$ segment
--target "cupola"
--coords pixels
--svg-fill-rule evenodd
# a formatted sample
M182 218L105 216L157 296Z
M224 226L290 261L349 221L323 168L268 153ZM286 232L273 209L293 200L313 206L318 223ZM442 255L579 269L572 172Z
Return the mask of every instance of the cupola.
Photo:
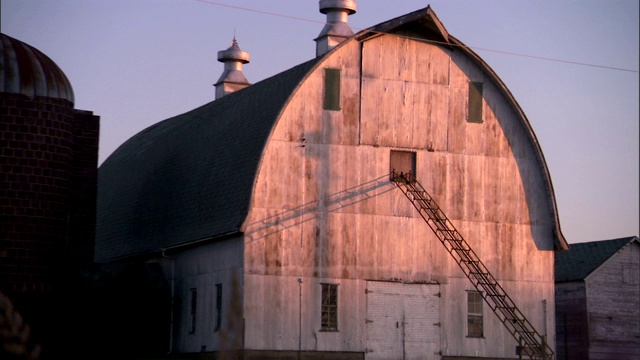
M326 24L316 39L316 57L325 54L347 38L353 35L353 31L348 24L348 16L356 12L356 0L319 0L319 11L327 16Z
M216 100L228 94L242 89L250 85L242 70L242 65L250 62L250 53L241 50L234 36L231 46L225 50L219 51L217 56L219 61L224 63L224 71L218 80L214 85L216 89Z

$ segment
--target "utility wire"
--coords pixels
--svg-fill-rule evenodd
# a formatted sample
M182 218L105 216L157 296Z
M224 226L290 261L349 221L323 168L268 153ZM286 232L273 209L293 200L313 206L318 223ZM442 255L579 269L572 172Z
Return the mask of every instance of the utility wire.
M466 46L471 49L497 53L506 55L523 57L527 58L577 65L627 72L638 73L638 70L628 69L582 62L532 55L485 48L470 46ZM195 0L197 1L216 6L224 7L266 15L313 23L318 24L325 24L325 21L314 20L306 18L288 15L245 7L207 0ZM370 31L373 33L391 35L418 41L425 42L425 39L382 32L374 31ZM428 42L450 46L463 46L455 44L431 40L427 40ZM358 31L365 29L352 28Z
M195 0L197 1L217 6L230 8L234 9L266 15L296 20L308 22L321 24L325 24L325 21L314 20L306 18L299 17L293 16L272 12L250 8L239 6L223 3L213 1L205 0Z
M492 52L504 54L513 56L517 56L535 59L557 62L577 65L608 69L629 72L638 73L639 71L637 70L622 68L594 64L575 61L544 57L526 54L510 52L498 50L476 47L468 47L475 50L479 50Z

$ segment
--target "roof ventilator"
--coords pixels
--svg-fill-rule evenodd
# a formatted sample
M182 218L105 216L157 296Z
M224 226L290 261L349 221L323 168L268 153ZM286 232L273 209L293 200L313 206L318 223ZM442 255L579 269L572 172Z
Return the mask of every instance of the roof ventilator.
M319 0L319 8L320 12L327 15L326 24L316 39L316 56L320 56L325 54L346 39L353 35L353 31L348 24L348 16L355 13L357 8L355 0Z
M216 100L230 93L240 90L249 86L250 84L242 71L242 65L250 62L250 54L240 49L234 35L231 46L225 50L219 51L217 57L219 61L224 63L224 70L218 81L214 84L216 91Z

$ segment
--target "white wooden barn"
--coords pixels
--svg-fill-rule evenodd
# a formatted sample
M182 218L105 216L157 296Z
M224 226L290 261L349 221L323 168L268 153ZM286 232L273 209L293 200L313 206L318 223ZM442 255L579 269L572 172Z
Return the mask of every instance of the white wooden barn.
M354 0L321 0L320 11L327 14L327 24L318 37L316 58L253 85L241 73L250 56L236 44L218 54L226 69L216 85L218 99L189 112L160 122L127 140L99 169L96 260L100 262L131 261L159 261L172 288L174 307L168 347L172 353L223 353L245 359L421 359L516 358L517 336L494 313L489 300L506 297L499 294L487 299L487 288L476 287L462 267L390 175L392 170L412 173L468 244L536 331L543 347L554 350L554 253L569 248L560 229L551 178L540 147L529 121L503 82L481 58L459 40L449 34L430 6L352 34L346 18L357 9Z

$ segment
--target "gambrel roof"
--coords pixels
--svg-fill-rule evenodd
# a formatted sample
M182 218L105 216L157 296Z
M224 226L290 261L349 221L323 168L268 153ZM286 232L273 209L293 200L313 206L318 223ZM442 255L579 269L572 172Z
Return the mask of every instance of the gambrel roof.
M631 236L622 238L582 243L571 244L570 250L556 254L555 261L555 282L583 281L587 276L597 269L616 253L629 244L633 242L639 243L637 236Z
M549 202L555 216L556 229L554 234L557 249L566 249L567 245L560 229L550 176L538 142L526 117L512 95L493 71L471 50L447 32L429 6L359 32L326 54L191 111L163 121L142 131L120 146L102 165L99 170L97 227L96 232L96 261L103 261L128 256L148 253L209 239L237 234L248 213L256 174L265 145L280 114L299 85L322 60L327 58L338 48L352 41L361 41L381 33L409 30L443 46L455 47L471 58L499 87L520 117L530 136L532 144L548 186Z

